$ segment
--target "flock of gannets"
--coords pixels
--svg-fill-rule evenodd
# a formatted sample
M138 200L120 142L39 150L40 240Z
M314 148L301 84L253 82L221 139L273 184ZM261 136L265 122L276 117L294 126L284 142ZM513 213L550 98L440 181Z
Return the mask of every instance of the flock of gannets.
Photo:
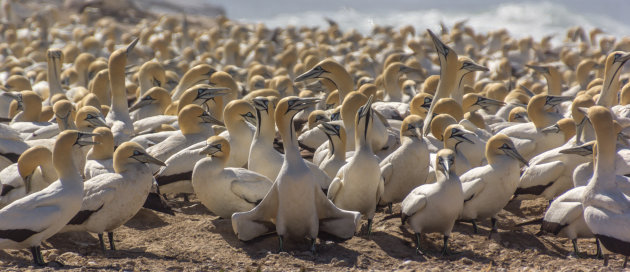
M110 248L115 249L113 232L145 206L167 205L162 194L192 194L213 214L232 220L233 233L244 242L275 231L279 238L281 251L286 240L307 238L314 253L320 231L348 240L359 230L362 216L367 219L367 239L372 231L372 221L379 207L400 203L402 223L408 222L417 239L417 252L421 254L420 233L438 232L444 234L443 254L448 254L448 240L456 221L471 221L477 233L476 220L491 219L491 234L498 231L497 214L510 202L543 197L551 202L541 221L541 234L545 232L570 238L579 257L576 239L594 237L605 252L630 256L630 179L630 153L627 128L630 123L630 75L622 69L630 57L630 38L615 39L594 28L588 38L579 26L568 31L564 46L554 46L549 40L515 39L503 31L480 33L460 22L449 31L416 33L413 27L395 28L376 26L370 36L342 30L332 21L327 29L288 26L271 30L262 24L246 25L219 16L207 28L191 28L187 21L169 15L127 26L110 17L95 18L88 10L62 21L57 10L45 10L22 22L13 20L0 23L0 121L0 248L30 248L36 265L45 265L39 248L42 241L61 231L84 231L96 233L104 250L103 233L108 232ZM3 10L12 13L10 1Z

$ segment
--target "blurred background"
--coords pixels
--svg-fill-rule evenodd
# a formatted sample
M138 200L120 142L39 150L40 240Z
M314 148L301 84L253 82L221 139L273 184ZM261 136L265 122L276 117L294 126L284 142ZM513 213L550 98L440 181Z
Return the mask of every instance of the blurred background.
M443 21L448 27L459 21L468 20L468 24L478 31L486 31L504 28L517 37L531 36L538 39L546 35L562 36L567 28L578 25L582 26L587 30L594 27L599 27L607 33L618 37L630 35L630 0L597 0L517 1L485 0L450 0L446 1L420 0L401 0L389 1L367 0L316 0L304 1L282 0L261 1L257 0L220 1L212 0L137 0L138 5L157 12L176 12L177 8L192 14L210 14L219 10L230 18L246 22L262 22L271 27L282 26L289 24L311 26L327 26L325 16L335 21L345 30L353 28L363 33L369 33L374 24L394 26L412 25L418 30L426 28L437 29ZM557 42L565 37L556 37ZM169 3L165 7L158 3Z

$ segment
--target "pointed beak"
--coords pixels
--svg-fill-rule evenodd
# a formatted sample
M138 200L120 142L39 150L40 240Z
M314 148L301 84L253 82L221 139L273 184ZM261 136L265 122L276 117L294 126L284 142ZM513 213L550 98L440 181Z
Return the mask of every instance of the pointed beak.
M450 177L450 164L444 160L439 160L439 163L443 170L442 171L442 172L446 177L448 180Z
M206 145L204 148L199 151L199 155L212 155L222 150L216 146L218 145Z
M573 97L565 96L553 96L549 95L546 97L546 101L544 106L544 110L549 110L553 107L560 104L561 103L566 101L570 101L574 98Z
M96 127L108 127L105 120L100 116L98 116L96 117L87 119L85 120Z
M400 72L403 73L411 73L409 74L416 73L420 74L420 70L419 70L415 68L404 65L403 64L400 68Z
M374 97L375 96L371 95L366 103L361 109L359 116L366 116L371 110L371 106L373 102Z
M452 133L450 138L452 138L456 139L461 142L467 142L471 144L474 144L474 142L465 136L469 133L467 133L462 131L457 131L456 133Z
M522 85L519 85L520 89L524 91L525 91L525 92L529 97L533 97L535 94L534 92L529 89L524 85L520 84Z
M306 79L317 78L326 71L320 66L318 64L317 66L306 72L300 75L294 79L294 82L298 82L306 80Z
M217 87L215 88L200 88L197 95L196 99L210 99L219 96L223 96L227 95L231 93L231 89L223 87Z
M559 126L557 124L553 124L555 125L552 125L542 129L541 132L546 133L558 133L560 130Z
M81 146L93 145L100 144L92 140L92 137L98 135L93 133L88 133L80 132L78 137L75 143ZM88 138L86 139L83 138Z
M545 74L549 74L549 69L548 67L533 65L526 64L525 66L528 68L532 69L537 72Z
M502 148L503 151L509 156L513 158L518 160L527 166L529 166L529 164L527 160L520 155L520 153L512 147L507 147L509 148Z
M463 67L461 67L472 72L477 71L489 71L489 68L486 67L478 64L477 63L473 63L467 62L467 65Z
M203 121L203 122L208 123L214 124L222 126L225 126L225 124L221 121L212 116L207 112L203 111L205 112L200 116Z
M145 106L152 104L155 100L153 99L149 96L148 96L138 101L132 105L129 109L129 112L132 112L137 110Z
M437 51L439 55L444 56L444 57L449 53L450 49L450 48L443 43L438 36L431 31L432 30L427 29L427 31L431 37Z
M621 55L621 56L616 59L615 58L615 62L619 62L623 63L629 60L630 58L630 52L628 52Z
M588 156L593 154L593 143L588 143L583 145L564 149L560 150L559 152L563 154L573 154L583 156Z
M133 158L141 162L146 163L151 163L160 166L165 166L165 163L150 155L145 153L143 153L139 155L134 155Z
M129 55L135 47L139 40L139 37L137 37L127 46L126 50L126 54Z
M289 108L292 110L295 110L299 111L307 108L316 104L321 100L317 98L301 98Z
M501 101L496 100L479 96L475 104L481 106L481 107L498 106L500 107L505 105L505 103Z

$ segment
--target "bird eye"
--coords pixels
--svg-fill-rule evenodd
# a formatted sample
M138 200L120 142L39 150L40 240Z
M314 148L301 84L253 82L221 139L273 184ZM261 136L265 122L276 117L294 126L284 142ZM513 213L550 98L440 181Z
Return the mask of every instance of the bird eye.
M410 130L414 129L415 128L412 124L408 124L407 129Z
M295 102L295 100L289 100L288 103L289 106L292 106Z
M424 100L425 103L431 102L433 100L430 98L426 97Z
M143 154L137 150L134 150L133 155L136 156Z

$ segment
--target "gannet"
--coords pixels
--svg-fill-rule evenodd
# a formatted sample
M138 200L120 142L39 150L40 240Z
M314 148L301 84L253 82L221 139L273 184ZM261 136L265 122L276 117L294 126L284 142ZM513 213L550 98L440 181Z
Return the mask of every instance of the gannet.
M629 184L627 178L615 174L615 155L616 135L609 132L613 131L613 118L609 109L601 106L594 106L588 109L588 117L595 129L597 145L594 173L586 187L581 200L584 210L584 218L588 226L604 247L605 251L625 255L624 268L630 253L630 198L618 186ZM607 256L605 256L605 265L607 265Z
M160 115L164 113L166 109L171 103L171 99L168 91L160 87L153 87L145 92L143 96L129 108L130 113L130 117L134 122L151 116Z
M335 176L340 168L347 163L346 158L345 146L346 144L346 134L345 130L341 125L324 122L319 125L328 137L329 144L327 156L322 160L319 166L328 176Z
M137 38L126 47L116 50L109 58L108 67L110 87L111 89L112 97L110 110L105 119L114 136L115 146L117 146L131 139L134 134L134 130L133 123L130 118L127 102L127 98L125 86L125 68L128 56L133 50L138 41Z
M195 66L190 69L183 75L178 84L175 88L171 93L171 97L173 101L179 100L181 95L188 89L193 86L209 79L212 74L216 72L216 69L207 64L200 64Z
M233 213L249 211L263 199L271 187L273 182L266 177L258 173L241 168L224 168L229 156L230 148L229 142L224 138L220 136L213 136L207 139L206 146L199 152L202 154L207 154L208 158L201 159L195 165L192 175L192 185L198 198L205 207L215 214L223 218L231 218Z
M401 144L399 148L381 161L380 166L384 184L384 190L379 201L379 205L387 205L391 208L392 203L396 203L403 200L408 193L414 188L424 184L426 181L429 170L429 153L428 148L421 131L423 123L423 119L416 115L410 115L403 120L400 131Z
M101 174L114 172L113 163L114 144L113 135L108 127L100 127L93 130L94 135L93 137L93 141L99 143L98 145L93 145L91 149L87 154L83 175L86 180Z
M257 125L255 134L250 148L248 160L248 169L263 175L271 180L275 180L282 166L284 159L284 155L279 153L273 146L275 134L275 118L274 114L275 108L275 98L267 97L257 97L252 100L257 116ZM310 162L305 161L315 180L321 185L322 189L327 190L332 178L316 165Z
M40 146L35 146L28 149L21 154L18 162L7 167L0 171L0 208L6 206L12 202L29 194L40 191L58 178L57 174L52 163L52 152L47 148Z
M444 236L444 245L442 251L442 255L448 255L448 240L455 222L463 208L464 196L461 183L459 177L455 174L456 164L456 159L452 150L446 149L441 149L436 156L436 170L437 179L435 183L421 185L412 190L404 199L401 206L401 218L403 225L408 220L415 234L417 246L416 253L423 254L420 247L420 237L421 233L441 232Z
M4 219L0 221L0 248L20 248L29 247L32 254L34 262L39 266L47 265L42 258L40 246L41 242L58 232L80 210L81 206L84 183L79 171L75 165L71 150L86 145L95 144L82 138L92 135L72 130L61 132L53 149L53 164L59 177L59 179L40 191L29 195L13 202L0 210L0 217Z
M138 143L126 142L119 146L114 153L113 162L115 173L109 173L98 175L86 181L84 185L83 202L80 209L74 213L72 218L61 231L86 231L98 234L101 248L105 251L105 246L102 233L107 232L111 250L116 250L113 238L113 231L134 216L142 206L151 188L153 177L147 163L163 165L161 161L149 155Z
M620 88L619 83L620 70L627 61L630 60L630 53L628 52L615 51L609 54L606 58L604 65L605 69L604 74L604 82L602 88L601 94L596 102L597 106L598 105L604 106L609 108L617 104L618 98L617 94Z
M360 213L342 210L336 207L323 193L320 186L311 176L306 165L300 155L294 128L292 124L292 118L298 112L316 103L315 99L292 97L286 97L279 101L275 114L277 127L284 143L285 159L281 170L276 180L262 202L249 212L236 213L232 214L232 226L235 233L240 240L247 241L269 232L274 228L268 223L273 223L279 238L281 251L282 251L284 238L307 238L312 240L311 251L315 251L315 241L320 229L335 236L346 239L353 236L360 218Z
M178 119L180 126L180 130L158 143L146 149L147 153L159 160L166 160L171 156L182 149L199 142L203 141L213 134L214 134L209 124L219 124L220 122L211 116L199 106L194 104L192 104L185 107L179 112Z
M322 143L326 142L327 138L325 133L317 127L320 123L330 121L325 111L319 110L314 110L309 114L308 118L307 127L306 125L300 134L299 132L298 141L300 147L309 150L314 150L318 148Z
M443 136L444 148L452 149L455 153L458 160L458 164L460 164L456 172L460 175L467 171L468 169L484 165L486 160L484 152L486 146L486 142L474 133L469 131L459 124L451 124L444 129ZM464 161L469 164L471 168L466 169Z
M51 100L54 95L59 94L63 94L64 91L61 85L60 79L60 75L63 61L63 52L58 49L49 49L47 52L47 70L48 68L47 77L49 94L43 105L54 105Z
M528 116L532 121L531 123L517 124L500 130L499 133L505 134L511 138L519 152L526 158L531 158L543 152L564 144L565 140L563 135L555 133L551 134L542 133L542 130L553 125L563 118L559 114L547 111L554 106L563 101L571 99L567 97L560 97L541 94L531 98L527 108Z
M151 88L156 87L162 87L162 85L166 83L166 77L165 72L163 66L159 62L153 61L147 61L139 68L138 75L139 93L138 97L143 97Z
M249 155L249 151L254 134L255 128L251 124L256 124L255 109L251 104L244 100L237 99L232 101L225 106L224 111L224 122L227 130L218 135L227 139L232 147L231 152L226 167L242 167L246 165Z
M448 97L456 86L455 78L457 74L458 58L457 54L454 50L443 43L434 33L427 29L427 31L431 37L434 45L435 46L440 63L440 73L439 82L425 120L424 121L423 132L425 135L429 133L429 126L433 117L433 113L435 105L440 99Z
M47 139L56 136L60 132L67 129L76 129L76 126L74 120L76 113L74 107L70 101L66 100L61 100L54 103L53 108L54 116L57 122L48 126L43 127L38 129L26 138L26 140L43 139Z
M337 206L342 209L357 211L366 217L368 221L368 237L370 236L372 222L378 202L384 191L384 185L378 158L374 154L370 144L372 136L369 132L372 125L372 110L371 105L374 98L372 95L364 105L360 107L355 116L355 129L354 133L355 143L355 152L352 158L340 169L331 183L326 196Z
M527 165L527 161L519 154L511 140L505 134L497 134L491 138L487 143L485 153L488 164L483 166L471 169L460 177L464 193L464 207L459 219L472 220L475 233L477 228L475 220L490 217L492 222L492 229L490 234L497 232L496 221L497 223L496 215L508 202L512 196L518 184L520 171L519 162Z
M341 105L346 97L350 92L355 91L354 83L351 76L345 68L334 60L330 59L325 59L317 64L308 71L300 75L294 79L294 82L298 82L314 78L322 78L330 80L337 87L339 100L339 104Z

